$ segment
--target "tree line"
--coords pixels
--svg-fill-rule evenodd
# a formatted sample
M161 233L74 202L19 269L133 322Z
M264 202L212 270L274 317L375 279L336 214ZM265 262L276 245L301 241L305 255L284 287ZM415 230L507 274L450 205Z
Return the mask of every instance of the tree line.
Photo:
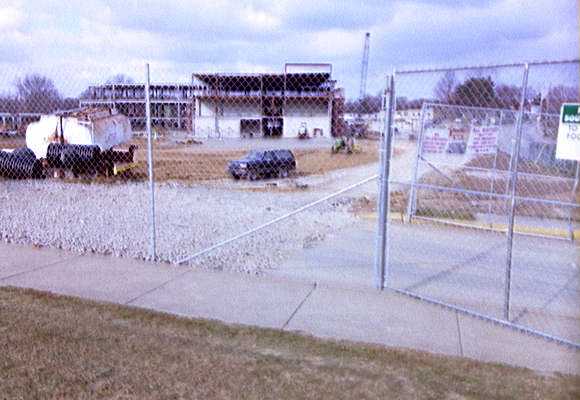
M437 102L453 105L517 110L520 106L522 93L521 89L518 85L496 84L490 76L484 77L471 77L459 84L453 71L448 71L437 83L434 91L434 95ZM527 94L524 105L528 109L533 105L539 106L542 112L551 113L559 113L562 103L578 101L579 91L574 87L562 85L553 85L547 92L542 93L530 87L527 88Z
M440 103L450 105L518 110L521 102L521 89L518 85L498 84L489 76L485 77L470 77L459 83L453 71L449 71L436 84L432 99L425 98L411 99L404 97L397 97L396 106L398 110L409 109L419 109L424 102ZM528 87L525 103L527 110L533 105L540 106L541 112L558 114L563 102L577 102L579 97L578 89L571 86L555 85L543 93ZM363 99L348 100L345 104L345 112L366 114L379 112L383 105L382 93L376 95L366 95Z
M88 93L88 89L79 94L77 97L71 97L63 96L57 88L53 80L40 74L29 74L22 78L18 78L14 83L14 94L8 94L0 95L0 112L17 113L51 113L58 110L64 110L79 108L79 99L86 97ZM126 83L133 83L133 79L123 74L119 74L113 76L106 80L105 84Z

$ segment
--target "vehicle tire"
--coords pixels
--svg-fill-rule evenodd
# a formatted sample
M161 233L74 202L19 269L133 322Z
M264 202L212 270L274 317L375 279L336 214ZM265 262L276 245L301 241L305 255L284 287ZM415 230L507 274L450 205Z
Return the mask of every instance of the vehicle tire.
M252 171L248 173L248 178L250 181L254 181L258 179L257 173L253 171Z
M240 176L236 174L232 174L233 179L235 180L239 180L240 178Z
M288 169L284 168L283 168L278 171L278 177L281 178L287 178L289 176L289 172Z

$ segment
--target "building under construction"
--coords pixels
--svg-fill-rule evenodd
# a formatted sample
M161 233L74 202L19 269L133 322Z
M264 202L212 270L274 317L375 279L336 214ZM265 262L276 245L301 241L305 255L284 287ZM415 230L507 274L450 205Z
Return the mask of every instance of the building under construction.
M306 129L309 136L340 136L344 128L344 91L336 87L336 81L331 79L332 69L331 64L286 64L283 73L193 73L191 84L156 84L150 86L151 112L152 125L174 130L190 131L195 136L213 138L286 137L296 137ZM122 84L90 86L80 101L80 106L105 107L113 108L130 118L133 129L140 130L145 128L145 84Z
M193 86L188 84L176 84L160 84L150 85L151 117L151 122L153 126L161 127L178 130L192 130L193 100ZM146 117L145 104L145 84L130 84L124 83L122 84L109 84L97 86L90 86L80 100L80 107L106 107L115 109L129 118L133 129L139 130L145 128Z
M0 135L24 135L26 131L26 127L32 122L36 122L40 119L41 115L40 113L30 113L22 112L24 113L10 112L0 112Z
M195 136L229 138L264 137L298 137L300 132L307 131L309 136L318 136L327 137L340 135L343 126L342 117L344 106L344 92L336 87L336 81L331 79L332 69L331 64L286 64L283 73L253 73L249 74L231 73L194 73L192 81L194 89L194 113L192 121Z

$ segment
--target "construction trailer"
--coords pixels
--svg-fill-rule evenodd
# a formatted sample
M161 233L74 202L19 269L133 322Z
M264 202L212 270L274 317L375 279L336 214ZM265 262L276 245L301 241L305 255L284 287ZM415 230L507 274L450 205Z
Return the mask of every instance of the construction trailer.
M275 137L298 138L305 125L309 131L323 137L340 136L343 125L344 91L336 87L336 81L332 79L332 64L285 64L284 72L278 73L193 73L192 80L194 99L192 125L194 134L201 137L216 138L236 138Z
M0 149L0 177L15 179L40 179L52 175L64 178L69 170L75 177L100 175L111 176L127 172L137 166L134 162L134 154L137 146L133 144L124 149L115 148L131 141L133 135L129 119L111 108L87 108L77 110L61 111L41 116L39 120L28 125L26 131L26 147L4 149Z
M193 99L193 87L189 84L168 83L164 84L150 84L151 118L151 122L153 126L166 128L172 130L192 131ZM145 84L108 84L97 86L90 86L80 100L80 107L103 107L113 109L128 117L134 130L144 130L146 123L145 100Z

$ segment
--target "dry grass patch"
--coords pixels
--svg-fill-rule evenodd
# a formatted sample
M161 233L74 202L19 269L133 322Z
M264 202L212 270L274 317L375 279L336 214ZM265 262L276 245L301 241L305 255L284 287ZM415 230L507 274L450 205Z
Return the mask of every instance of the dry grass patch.
M234 398L271 399L322 398L341 399L388 398L470 398L575 399L580 397L580 378L565 375L543 376L529 370L423 353L321 340L286 332L224 325L216 322L179 318L159 313L12 288L0 288L0 393L2 398L136 398Z
M192 144L188 145L180 144L164 139L154 142L153 158L155 178L156 182L176 181L184 183L223 179L229 178L227 171L228 162L241 157L246 154L249 150L237 149L221 149L209 148L203 144ZM368 140L361 140L357 143L361 151L353 154L331 154L331 141L326 148L304 149L293 149L298 165L296 175L303 176L322 174L332 171L378 162L378 141ZM147 179L147 141L142 138L136 138L129 143L139 146L135 156L137 167L122 177L112 178L92 178L76 179L80 182L108 183L121 180L143 181ZM21 137L0 137L0 148L15 148L25 146L25 140ZM243 142L244 146L251 145L251 141ZM118 148L129 148L127 144ZM394 154L399 154L397 149Z
M208 149L202 145L170 145L166 144L156 146L153 153L154 161L155 178L157 182L178 181L185 183L229 178L227 167L229 161L240 158L247 153L247 150L232 150ZM332 171L378 162L378 141L362 141L358 144L362 152L350 154L331 154L329 141L328 148L304 149L293 149L297 164L296 176L304 176L322 174ZM147 178L147 160L145 143L138 141L139 149L136 154L137 168L133 173L134 178L139 180Z
M25 138L22 136L8 136L0 135L0 150L3 149L12 149L26 146Z
M436 217L451 218L470 219L474 218L475 214L491 212L500 215L508 213L509 201L504 197L497 197L492 194L506 195L508 191L508 181L505 173L492 176L492 171L483 172L471 170L466 167L455 170L450 169L445 171L446 177L432 170L424 175L419 179L421 184L479 192L483 194L469 194L458 192L430 189L419 189L417 193L417 208L426 210L425 215ZM522 172L544 173L543 177L524 175L519 175L517 183L517 195L523 197L556 201L567 203L574 202L573 189L573 181L564 175L555 175L555 169L526 166ZM555 219L567 219L570 211L567 207L533 201L519 200L516 209L517 214L521 216ZM488 167L490 156L482 156L466 165L474 164L479 167ZM502 169L510 161L501 156L498 170ZM576 221L580 221L580 214L577 209L571 217Z

